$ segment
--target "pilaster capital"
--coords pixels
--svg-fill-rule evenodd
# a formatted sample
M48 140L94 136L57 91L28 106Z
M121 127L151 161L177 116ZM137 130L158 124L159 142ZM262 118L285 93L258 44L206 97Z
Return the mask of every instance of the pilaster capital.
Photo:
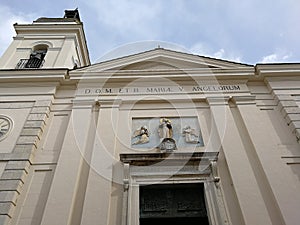
M73 100L72 101L73 105L73 109L79 109L88 108L92 108L95 104L96 106L96 102L95 99L75 99Z
M223 96L221 97L207 97L207 99L206 100L210 107L211 106L226 105L228 105L228 101L230 100L231 96Z
M122 100L120 99L98 99L97 102L98 105L99 103L100 107L101 108L119 108L122 102Z
M243 105L256 104L255 101L256 97L251 95L249 96L234 96L232 97L232 101L237 105Z

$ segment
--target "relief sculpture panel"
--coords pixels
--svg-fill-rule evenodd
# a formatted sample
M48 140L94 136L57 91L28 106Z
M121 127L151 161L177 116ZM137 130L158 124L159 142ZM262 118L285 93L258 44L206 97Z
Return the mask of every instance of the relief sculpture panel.
M143 149L150 149L157 148L163 151L171 151L175 150L179 148L198 147L204 146L203 140L199 123L197 117L157 117L153 118L132 118L132 129L131 144L132 148Z

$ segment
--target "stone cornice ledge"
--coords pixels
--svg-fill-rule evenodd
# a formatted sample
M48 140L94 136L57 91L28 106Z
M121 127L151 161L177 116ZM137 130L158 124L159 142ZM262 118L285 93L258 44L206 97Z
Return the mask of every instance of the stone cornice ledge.
M285 76L300 76L300 63L276 63L274 64L257 64L255 67L256 75L262 78L268 77Z
M105 80L109 79L113 80L126 79L131 79L159 77L176 78L180 78L184 79L189 78L195 79L199 78L204 79L233 79L248 79L254 76L254 69L242 69L237 69L179 69L157 70L115 70L105 71L101 70L97 71L85 70L74 70L70 71L70 80L78 80L76 79L84 80Z
M68 69L64 68L59 68L57 69L22 69L18 70L12 69L0 70L0 81L3 82L7 82L28 81L62 81L68 78Z
M121 162L126 163L128 163L132 165L147 165L163 161L212 161L216 161L218 157L218 152L174 152L170 153L122 153L120 154L120 158Z

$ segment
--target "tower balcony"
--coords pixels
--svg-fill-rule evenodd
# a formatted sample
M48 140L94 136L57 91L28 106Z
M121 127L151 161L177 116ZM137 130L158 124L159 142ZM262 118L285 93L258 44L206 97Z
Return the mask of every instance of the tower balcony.
M20 60L16 66L16 69L35 68L41 68L44 63L45 60L44 60L37 58L30 58L28 59L20 59Z

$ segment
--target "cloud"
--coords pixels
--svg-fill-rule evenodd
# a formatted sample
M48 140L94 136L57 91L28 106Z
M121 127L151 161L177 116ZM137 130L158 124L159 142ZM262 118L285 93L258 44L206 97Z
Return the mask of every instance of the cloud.
M83 7L81 11L88 11L85 27L92 27L87 31L88 41L93 48L90 54L98 56L120 45L145 40L158 40L180 44L191 50L195 53L233 61L242 61L248 63L256 63L261 60L261 56L267 56L267 53L272 53L275 47L285 48L295 53L288 60L294 60L300 57L300 50L297 46L300 26L297 25L300 15L297 10L300 3L296 0L280 0L273 2L269 0L262 2L258 0L248 1L243 1L237 4L235 0L222 1L218 0L208 1L194 1L174 0L168 1L154 0L150 1L128 0L113 0L109 1L99 0L91 0L87 1L79 0ZM206 43L205 49L199 50L199 43Z
M262 63L277 63L281 62L281 63L290 61L291 58L293 54L289 52L288 53L285 51L281 50L277 50L277 51L269 55L265 56L262 57L261 62Z
M77 0L76 4L79 8L85 31L92 61L105 53L115 49L116 47L145 40L158 40L164 42L176 43L189 49L194 53L233 61L251 63L275 61L299 61L300 57L299 39L300 27L297 23L300 19L299 8L300 4L299 0L279 0L275 2L270 0L262 2L258 0L248 1L242 1L238 4L233 0L224 1L216 0L209 1L177 0L164 1L160 0L145 1L135 0ZM18 0L3 0L0 4L0 54L6 49L14 36L13 23L30 23L35 19L42 16L51 17L60 16L64 8L73 8L74 2L69 1L57 4L59 0L46 1L41 4L34 4L38 0L28 0L27 4L17 4ZM286 49L286 52L273 51L277 48ZM34 16L21 13L22 12L35 12Z
M201 42L197 43L190 48L190 52L191 52L194 54L196 54L214 58L222 59L237 62L241 62L241 56L236 55L235 53L226 51L224 48L216 49L213 48L208 45L210 44L199 43Z
M92 0L85 3L89 8L89 10L96 12L94 15L96 15L96 19L103 25L107 27L112 31L114 31L120 35L128 36L128 35L132 36L136 35L144 37L153 38L153 36L157 36L153 32L151 36L150 24L155 22L159 17L158 15L161 13L161 2L159 1L122 1L115 0L107 1Z
M12 41L13 36L15 36L15 32L13 26L14 23L31 23L35 17L32 15L27 15L15 12L14 12L8 7L0 4L0 25L2 32L0 32L0 44L1 42L0 49L0 56L2 55Z

